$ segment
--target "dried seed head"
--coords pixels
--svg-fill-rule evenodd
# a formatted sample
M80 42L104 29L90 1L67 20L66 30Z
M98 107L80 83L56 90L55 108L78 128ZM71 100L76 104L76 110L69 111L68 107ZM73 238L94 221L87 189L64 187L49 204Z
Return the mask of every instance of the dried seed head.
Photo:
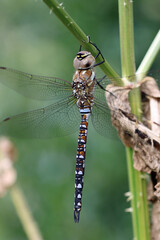
M5 137L1 137L0 140L0 156L9 158L12 162L13 161L15 160L17 156L17 152L13 144L9 139Z
M6 193L7 189L13 185L15 183L17 175L15 170L13 166L13 161L15 160L16 156L16 152L15 148L11 142L6 138L4 137L0 139L0 195L1 197Z

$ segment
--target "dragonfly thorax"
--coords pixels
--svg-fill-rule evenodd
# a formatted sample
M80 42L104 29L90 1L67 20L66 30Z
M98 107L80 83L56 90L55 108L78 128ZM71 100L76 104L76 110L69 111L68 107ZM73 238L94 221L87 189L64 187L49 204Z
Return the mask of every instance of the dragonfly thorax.
M86 70L77 70L74 75L73 77L73 81L72 85L73 93L74 97L78 99L77 104L79 107L88 106L92 107L93 105L93 101L94 97L93 96L95 83L96 83L95 77L95 73L93 69L90 69Z
M94 67L96 59L95 61L95 59L91 54L90 52L85 51L81 51L79 52L78 52L73 62L73 64L74 68L78 70L79 68L79 70L82 69L89 69Z

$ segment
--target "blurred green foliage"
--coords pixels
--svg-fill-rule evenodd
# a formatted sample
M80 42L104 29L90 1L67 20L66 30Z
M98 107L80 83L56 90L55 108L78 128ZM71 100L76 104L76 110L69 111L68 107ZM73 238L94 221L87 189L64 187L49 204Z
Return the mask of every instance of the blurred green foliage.
M18 184L22 188L30 207L43 235L46 240L60 239L70 240L107 239L111 240L132 239L131 216L123 211L129 206L125 199L124 194L128 189L125 156L123 146L118 142L103 138L97 134L90 124L89 129L84 189L83 194L83 206L79 224L75 224L73 220L74 182L75 159L78 133L67 137L50 140L27 140L13 139L19 153L18 161L16 165L18 176ZM47 6L41 1L1 0L0 15L0 66L6 66L26 72L42 75L55 76L71 81L73 72L72 61L80 45L55 16L50 14ZM64 0L63 3L66 9L85 32L99 46L105 57L116 71L120 72L120 58L118 20L118 6L117 1L93 0ZM160 18L159 11L159 1L140 0L134 3L135 33L135 51L137 68L145 53L158 30ZM9 193L4 198L0 199L0 240L18 240L27 239L11 201ZM26 111L45 104L36 102L25 98L1 85L0 90L0 112L1 120L7 116ZM154 68L158 68L159 60L155 61Z

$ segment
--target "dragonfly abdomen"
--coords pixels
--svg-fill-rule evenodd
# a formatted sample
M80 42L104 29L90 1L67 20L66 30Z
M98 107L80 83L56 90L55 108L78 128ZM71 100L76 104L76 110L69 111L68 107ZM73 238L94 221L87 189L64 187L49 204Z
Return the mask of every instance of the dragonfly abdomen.
M82 196L83 184L83 180L85 167L85 163L86 145L87 138L88 122L88 117L89 119L91 109L89 108L87 108L88 109L88 113L86 113L86 108L85 109L80 109L81 115L81 120L79 133L76 160L75 180L75 194L74 213L74 220L75 222L79 222L79 217L81 209L82 203ZM84 110L84 113L83 111Z

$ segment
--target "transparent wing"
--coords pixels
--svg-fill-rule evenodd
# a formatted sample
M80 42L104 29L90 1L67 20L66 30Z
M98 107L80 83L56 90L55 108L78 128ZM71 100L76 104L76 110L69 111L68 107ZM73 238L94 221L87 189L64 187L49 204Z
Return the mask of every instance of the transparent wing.
M49 100L59 98L63 98L70 95L72 91L72 87L70 82L65 81L65 80L53 77L47 77L35 75L30 74L4 67L0 67L0 82L6 86L10 88L27 97L29 97L33 99L42 100Z
M19 137L32 138L50 138L70 134L74 132L79 129L80 119L80 113L78 107L77 107L75 98L71 96L62 101L50 105L46 107L31 111L7 118L0 123L0 134L11 136Z
M141 81L144 77L149 76L155 78L155 79L160 87L160 70L152 70L154 71L143 72L136 74L124 77L124 80L126 80L130 82L132 82ZM105 88L107 84L114 83L116 84L114 85L119 85L121 83L121 79L123 78L119 77L121 78L114 78L110 77L110 78L107 76L103 76L105 77L99 78L97 80L101 85L101 86Z
M118 135L115 129L112 125L110 111L106 102L105 95L105 91L102 89L97 85L96 86L94 97L94 105L92 111L91 117L92 123L96 131L103 136L105 136L109 138L116 139Z

